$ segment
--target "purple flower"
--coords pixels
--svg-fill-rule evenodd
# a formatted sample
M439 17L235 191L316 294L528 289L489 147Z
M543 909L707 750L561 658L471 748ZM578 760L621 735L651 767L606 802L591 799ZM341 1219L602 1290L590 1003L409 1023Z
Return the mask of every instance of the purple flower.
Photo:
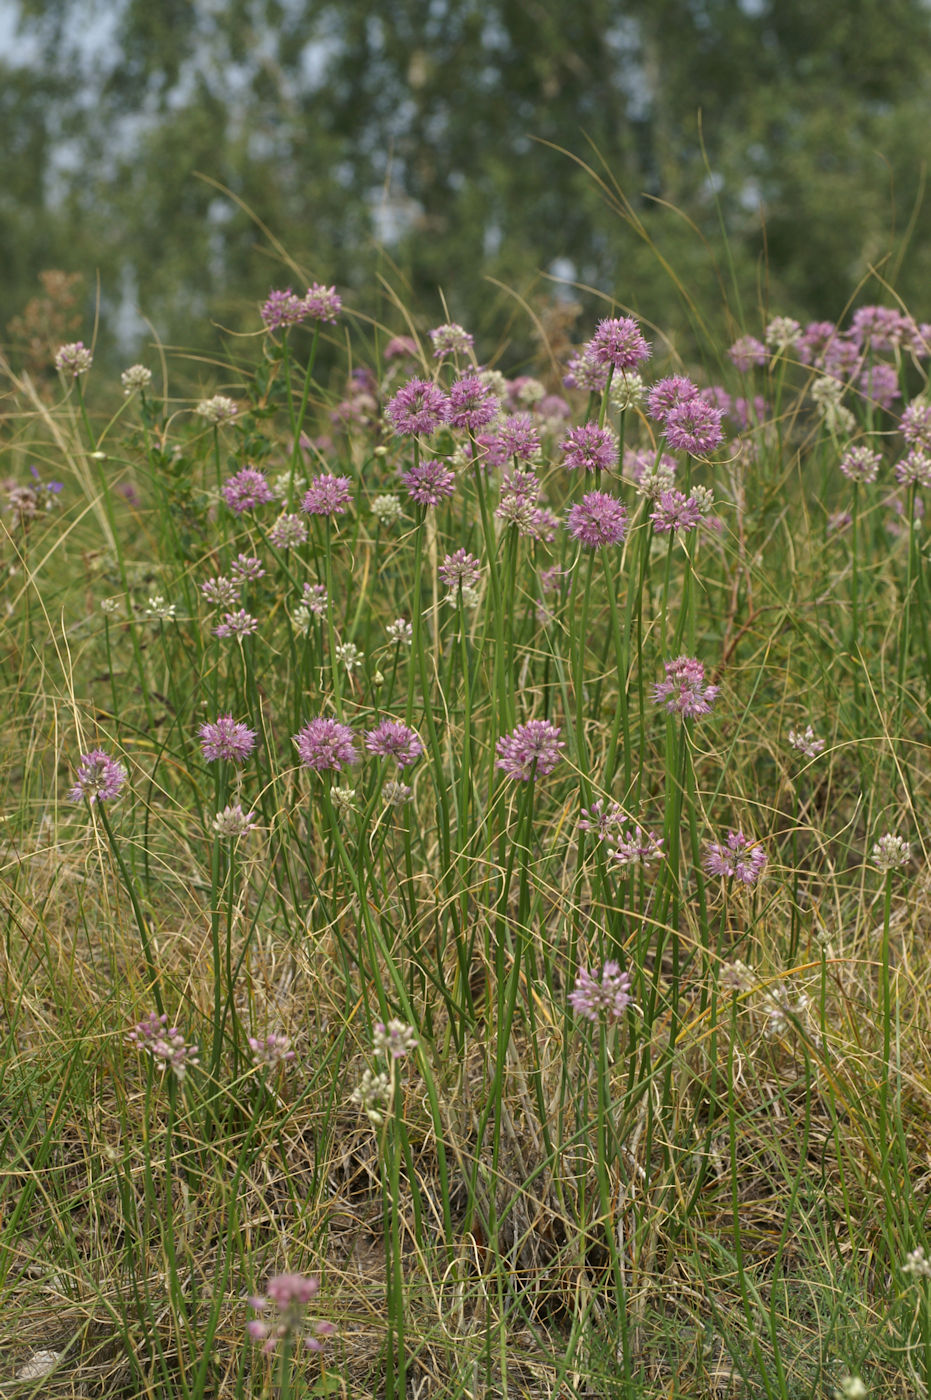
M746 335L739 338L728 350L728 355L739 372L747 372L754 366L765 366L769 358L769 352L764 344L752 336Z
M481 575L481 567L479 559L461 548L452 554L447 554L439 566L438 573L440 579L450 590L475 588Z
M602 968L600 980L583 966L579 968L575 988L569 995L569 1002L576 1014L595 1022L603 1019L620 1022L633 1001L630 993L631 981L629 973L622 973L617 962L607 961Z
M686 717L697 717L709 713L719 692L719 687L712 685L704 686L705 673L703 664L697 659L681 656L675 660L665 663L665 680L653 685L653 698L655 703L663 704L668 712Z
M318 772L330 770L341 771L343 767L353 764L358 760L352 730L344 724L326 717L319 717L307 723L293 738L303 765Z
M903 316L897 309L879 306L864 306L855 311L851 319L850 336L860 346L868 346L873 352L883 352L895 349L902 341L903 337L914 324L911 319Z
M450 389L445 410L446 421L451 427L465 429L475 432L495 420L499 410L498 402L492 388L476 375L467 375L454 382Z
M850 378L860 365L861 359L860 350L855 342L849 339L833 338L825 347L823 354L823 367L826 373L838 378Z
M568 431L563 444L563 464L569 470L581 469L589 472L611 470L617 466L619 458L617 441L610 429L599 427L596 422L591 421Z
M931 449L931 402L917 397L904 410L900 423L900 427L906 443L912 446L916 445L926 449Z
M721 427L722 411L713 407L701 398L697 397L680 402L669 411L665 423L665 435L668 445L675 450L687 452L690 456L701 457L706 456L722 442L724 434Z
M312 1351L323 1350L320 1338L333 1335L335 1329L332 1323L318 1322L308 1325L305 1315L307 1306L319 1290L318 1279L291 1273L271 1277L266 1285L266 1296L256 1296L249 1299L249 1305L255 1312L262 1313L271 1301L278 1314L276 1323L267 1323L257 1318L247 1323L246 1330L251 1339L264 1342L262 1350L265 1355L272 1356L282 1341L292 1342L301 1337L305 1349Z
M304 301L289 288L285 290L273 290L261 308L261 317L267 329L272 330L289 327L305 320L309 314Z
M926 489L931 489L931 448L919 447L913 447L906 457L897 463L895 470L896 480L902 485L908 485L915 484Z
M607 386L609 366L594 359L588 345L571 355L567 365L567 372L562 381L566 387L601 394Z
M315 282L308 290L303 300L306 317L323 322L335 322L342 306L341 297L335 292L335 287L325 287Z
M570 507L567 523L570 534L588 548L593 548L621 543L625 537L627 526L627 513L623 502L610 494L598 491L586 493L581 502Z
M272 1032L263 1039L255 1037L249 1037L248 1042L255 1064L272 1068L295 1059L296 1055L291 1046L291 1042L288 1036Z
M169 1027L167 1014L160 1015L153 1011L147 1018L137 1024L127 1037L128 1043L140 1051L149 1055L163 1070L169 1067L179 1081L184 1079L188 1066L198 1064L198 1046L187 1044L181 1031L175 1026Z
M77 804L86 799L90 804L112 799L118 796L128 777L127 771L124 766L101 749L95 749L81 756L74 785L69 792L69 799Z
M760 877L767 862L767 856L759 846L753 846L742 831L729 830L725 844L711 842L706 845L704 864L707 873L729 879L735 878L747 885L753 885Z
M384 757L394 758L400 769L415 763L424 751L423 742L414 730L403 723L385 719L376 728L365 732L365 745L369 752Z
M540 434L529 413L516 413L504 419L494 435L495 445L505 459L516 457L519 461L530 461L540 450Z
M883 363L876 363L867 366L859 378L859 386L866 398L874 402L882 409L890 409L894 400L901 397L897 373L894 366Z
M603 319L599 324L594 335L585 348L586 352L595 363L623 370L634 369L650 357L651 350L641 333L637 321L630 317Z
M306 525L299 515L292 513L284 513L273 523L268 532L269 542L276 548L285 550L299 546L305 543L308 537L308 530Z
M607 840L609 857L621 865L646 865L664 858L663 838L651 831L645 831L639 825L614 835L610 835Z
M417 344L410 336L393 336L385 347L383 354L386 361L397 358L416 358L419 352Z
M262 562L259 558L240 553L231 566L231 575L234 582L240 584L249 581L253 581L265 576L266 571Z
M590 809L582 809L578 825L579 831L592 832L601 840L605 840L613 830L621 826L625 818L623 809L619 803L612 801L606 809L603 799L597 799Z
M541 487L539 479L533 471L523 471L519 469L513 469L504 473L501 483L501 494L513 496L522 501L534 504L539 499Z
M741 397L735 398L731 415L743 430L747 429L751 422L760 423L764 421L767 415L769 407L763 395L755 395L751 400Z
M498 756L495 766L505 772L508 777L527 782L538 776L546 776L554 770L561 756L559 750L566 746L560 738L561 728L545 720L532 720L516 727L511 733L497 739L496 750Z
M671 376L658 381L649 392L647 401L649 414L656 422L663 423L671 409L698 396L699 392L698 388L689 378L682 376Z
M723 414L728 415L732 412L732 401L731 396L723 386L713 385L707 387L701 391L701 398L714 408L721 410Z
M230 509L238 515L274 500L274 495L264 475L253 468L244 468L226 480L222 488L222 493Z
M447 404L446 396L438 386L429 381L414 378L400 388L385 407L385 416L398 436L410 436L418 434L430 435L444 421Z
M245 762L255 748L257 733L243 723L233 721L232 714L220 715L216 721L204 724L199 731L203 755L207 761L225 761L241 764Z
M228 612L224 614L223 619L213 630L215 636L223 639L235 636L241 638L253 634L258 628L258 619L243 609L239 609L235 612Z
M623 470L639 485L645 477L652 477L656 470L662 470L672 477L676 472L677 464L674 458L667 453L660 454L657 462L657 453L651 449L626 447L624 454Z
M701 518L701 511L698 501L676 490L661 492L651 517L655 533L679 533L696 528Z
M338 477L328 473L313 477L302 502L302 509L306 514L330 517L339 514L345 514L351 499L351 479L343 476Z
M401 474L401 480L405 485L412 500L424 507L434 507L452 496L455 490L455 474L442 461L435 459L427 459L416 464L407 471Z
M467 353L472 349L474 341L472 335L464 330L462 326L456 323L447 323L428 331L433 348L434 358L441 359L448 353L452 354Z
M871 483L876 480L881 460L880 453L862 444L850 447L844 452L839 463L840 471L851 480L861 483Z
M796 347L798 358L804 364L814 363L821 364L828 345L837 335L837 327L832 321L809 322Z

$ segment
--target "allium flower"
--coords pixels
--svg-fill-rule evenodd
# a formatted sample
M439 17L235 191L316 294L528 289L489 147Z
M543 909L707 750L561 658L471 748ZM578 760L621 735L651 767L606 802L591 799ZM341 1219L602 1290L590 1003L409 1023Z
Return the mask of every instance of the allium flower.
M268 532L269 542L276 548L284 550L298 547L306 542L308 538L308 529L301 516L293 513L284 513L273 523Z
M511 733L498 739L496 746L497 757L495 766L503 771L509 777L527 782L538 776L546 776L554 770L561 756L559 751L566 745L559 737L561 729L547 720L532 720L516 727Z
M733 402L730 394L721 385L713 385L705 388L701 391L701 397L712 407L720 410L726 415L731 415L733 408Z
M197 1045L188 1045L178 1027L168 1025L167 1014L160 1015L153 1011L148 1017L138 1023L128 1034L128 1043L141 1052L148 1054L162 1070L169 1067L179 1081L183 1080L189 1066L199 1064Z
M625 537L627 526L627 513L623 501L609 494L599 491L593 491L586 494L581 501L570 508L567 519L567 526L572 537L579 540L584 546L592 549L621 543Z
M239 591L232 579L225 576L218 576L206 580L200 587L201 594L210 606L221 607L228 607L239 600Z
M250 556L240 553L231 565L231 571L232 579L238 584L259 579L265 575L266 571L262 562L258 557Z
M352 731L348 726L331 718L319 717L307 723L293 738L302 764L315 771L340 771L345 767L359 761Z
M894 401L901 397L897 373L894 366L880 362L868 365L863 371L858 382L861 390L865 397L874 402L882 409L890 409Z
M897 309L879 306L867 306L856 309L851 319L850 337L860 345L868 345L875 353L894 349L900 344L909 327L914 325L910 318L904 317Z
M375 1051L396 1060L401 1059L417 1047L418 1043L413 1027L398 1020L391 1020L386 1024L380 1021L374 1024L373 1047Z
M517 413L507 417L501 422L494 435L498 448L505 459L516 458L521 461L531 461L540 451L540 433L529 413Z
M809 723L804 731L790 729L788 735L788 743L810 760L816 756L825 749L825 740L816 736L813 728Z
M742 831L729 830L725 844L711 842L706 845L704 865L709 874L729 878L734 878L749 886L757 882L767 862L767 854L757 845L753 846Z
M351 1101L361 1107L371 1122L376 1126L380 1126L384 1119L384 1110L390 1091L391 1085L389 1076L383 1072L376 1073L367 1068L363 1073L362 1079L351 1095Z
M765 336L767 345L773 347L779 352L783 352L798 343L802 336L802 330L800 324L791 317L776 317L771 320L766 328Z
M234 419L238 413L238 406L234 400L225 395L215 395L210 398L199 401L195 411L197 415L216 425L228 422Z
M645 385L640 375L632 371L613 376L609 396L611 405L617 412L622 413L640 405L643 401L646 393Z
M389 340L384 349L383 356L386 361L398 358L416 358L419 352L417 344L410 336L394 336Z
M931 1264L926 1255L924 1248L920 1246L907 1254L902 1265L902 1272L914 1279L923 1278L931 1278Z
M809 322L796 346L796 352L800 361L805 364L821 364L828 344L837 337L837 326L829 321Z
M645 831L638 825L632 828L608 836L607 843L609 857L622 866L633 865L646 865L663 859L665 854L663 850L664 839L651 831Z
M737 422L741 429L745 430L752 424L759 424L766 420L769 409L767 402L761 395L756 395L750 400L743 397L737 397L734 401L731 416Z
M242 804L238 802L234 804L229 804L221 811L217 813L212 822L212 828L218 836L229 839L236 839L251 832L254 828L257 820L255 812L244 812Z
M302 602L311 614L321 617L325 615L328 601L328 596L326 586L322 584L312 584L305 582L303 586Z
M220 715L216 721L204 724L199 731L203 756L208 761L226 761L241 765L248 759L255 747L258 732L251 729L243 723L234 721L232 714Z
M296 295L291 289L273 290L261 308L261 318L266 328L273 331L303 322L309 314L303 299Z
M439 459L427 459L414 465L407 471L401 474L401 480L405 485L412 500L425 508L435 507L455 493L455 474Z
M603 392L608 382L609 365L596 360L592 355L589 346L585 346L570 357L567 366L567 372L562 381L567 388L597 393Z
M390 806L399 807L411 801L413 794L411 786L394 780L387 780L382 787L382 797Z
M712 685L704 686L704 665L697 659L681 656L675 660L665 663L665 679L653 686L653 702L663 704L669 713L677 713L685 717L696 717L709 713L719 692L719 687Z
M397 645L411 647L413 631L411 622L404 618L399 618L387 625L386 632L390 643Z
M389 494L383 494L376 497L372 502L370 508L371 512L384 528L403 519L403 508L400 500L397 496Z
M741 960L737 959L731 962L722 963L719 973L719 983L722 988L733 993L743 993L752 990L755 984L755 980L751 969Z
M448 589L455 591L460 588L475 588L481 576L480 560L462 548L445 556L438 569L438 576Z
M510 381L506 381L504 391L507 395L509 406L513 408L522 407L531 408L541 403L546 398L546 387L540 380L530 376L519 376Z
M60 346L55 355L54 362L56 370L63 375L69 375L75 378L90 371L93 361L92 352L84 346L83 342L79 341Z
M330 799L338 816L342 818L346 816L351 812L357 810L355 802L356 795L356 789L343 785L333 784L330 789Z
M476 431L494 421L499 413L499 403L492 390L477 375L467 375L454 382L450 388L445 411L446 421L451 427Z
M258 619L243 609L225 613L221 622L211 630L219 638L224 639L235 636L240 638L254 634L258 627Z
M329 517L334 515L345 514L351 500L351 489L352 483L350 478L326 473L312 478L307 491L302 501L302 509L305 514Z
M684 451L694 457L705 457L723 441L724 434L721 425L722 411L713 407L700 397L678 402L667 414L664 427L666 441L673 450Z
M701 519L701 511L699 502L691 496L687 497L678 490L668 490L660 494L650 518L656 534L685 532L696 528Z
M585 348L589 356L595 363L607 366L613 366L615 370L627 370L634 369L650 357L651 349L641 333L637 321L630 317L604 319L599 323L595 333Z
M423 742L413 729L403 723L386 719L381 721L376 728L365 732L365 745L369 752L383 757L395 759L400 769L413 764L424 752Z
M667 474L670 486L677 469L677 464L674 458L666 452L657 456L656 452L648 448L628 448L624 451L623 472L639 485L658 470Z
M885 833L872 848L872 859L875 866L882 872L887 872L905 866L911 858L911 847L909 843L900 837L890 833Z
M456 323L447 323L430 330L428 334L433 347L434 358L441 359L447 354L468 353L472 348L474 343L473 336L465 331L463 327Z
M563 443L563 465L569 470L581 469L590 472L611 470L618 465L619 453L617 440L610 429L600 427L592 421L568 431Z
M931 448L914 447L906 456L895 465L895 476L899 484L907 486L913 484L926 489L931 488Z
M615 830L624 824L625 814L620 804L613 800L606 809L602 799L597 799L589 809L582 809L578 825L578 830L595 834L603 841Z
M275 497L263 473L252 468L244 468L226 480L222 488L222 493L228 506L235 514L240 515L261 505L271 502Z
M931 451L931 401L917 397L907 406L902 415L900 426L905 441L911 446L918 446Z
M851 378L861 364L861 354L857 344L849 339L835 338L826 345L823 355L823 367L826 374L842 378Z
M308 318L323 322L335 322L342 307L341 297L336 293L335 287L326 287L315 282L308 290L303 300L305 314Z
M650 390L647 397L648 413L656 422L664 423L671 409L678 404L686 402L697 397L699 393L698 387L687 377L677 375L661 379Z
M165 622L175 620L176 612L176 605L167 601L163 595L150 595L142 614L146 619Z
M745 335L734 342L728 351L728 355L739 372L747 372L754 366L765 366L769 358L769 353L765 345L753 336Z
M853 481L860 483L870 483L876 480L881 460L880 453L864 445L855 445L848 448L842 456L839 465L841 472Z
M430 381L414 378L400 388L386 406L384 415L398 436L428 435L434 432L445 419L447 404L446 396L438 386Z
M364 654L356 644L352 642L336 644L334 655L337 662L345 667L346 671L351 675L354 670L361 668L364 658Z
M621 972L619 964L614 961L606 961L601 971L600 978L583 966L579 968L575 988L569 995L568 1000L576 1014L595 1022L603 1019L618 1022L622 1021L628 1008L632 1003L630 974Z
M277 1321L273 1324L257 1319L250 1321L246 1329L252 1340L264 1342L262 1350L265 1355L273 1355L282 1341L292 1342L301 1339L305 1348L311 1351L322 1351L321 1338L333 1335L335 1327L327 1322L306 1323L306 1308L319 1289L318 1280L297 1274L283 1274L271 1278L266 1285L266 1297L260 1296L249 1298L249 1306L256 1312L264 1312L269 1302L273 1303L277 1311Z
M121 373L121 383L123 387L124 396L129 397L135 392L146 389L152 381L152 372L146 367L140 364L136 364L129 367Z
M79 803L86 799L90 804L115 799L128 779L127 769L101 749L95 749L81 756L73 787L68 791L71 802Z
M274 1068L295 1059L297 1054L291 1047L291 1042L288 1036L278 1033L270 1033L265 1038L249 1037L248 1043L253 1055L254 1064Z

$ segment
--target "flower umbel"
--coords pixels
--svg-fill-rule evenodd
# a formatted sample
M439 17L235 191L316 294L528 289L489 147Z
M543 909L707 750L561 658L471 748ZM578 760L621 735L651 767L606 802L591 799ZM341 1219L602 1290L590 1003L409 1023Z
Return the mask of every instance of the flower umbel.
M532 720L516 727L511 733L498 739L496 749L498 756L495 766L504 771L508 777L527 782L538 776L546 776L554 770L561 756L559 751L566 746L560 738L561 729L547 720Z
M655 702L663 704L668 712L677 713L685 717L697 717L709 713L719 692L719 687L712 685L704 686L704 665L696 659L682 656L673 661L665 663L666 680L653 685L653 698Z
M729 830L725 844L710 842L706 847L704 866L708 873L726 878L735 878L748 886L756 883L761 876L767 862L767 854L757 845L753 845L742 831Z
M357 762L358 756L352 731L348 726L328 717L319 717L308 722L293 738L302 764L315 771L341 771L344 767Z
M210 762L225 761L241 764L245 762L255 748L257 733L243 723L234 721L231 713L219 716L216 721L204 724L199 731L202 751L206 760Z
M184 1079L188 1066L199 1064L197 1045L187 1045L181 1030L174 1026L169 1026L167 1014L151 1013L128 1033L128 1043L140 1051L149 1055L163 1070L169 1067L179 1081Z
M273 1355L282 1341L302 1340L305 1348L312 1351L322 1351L322 1339L336 1332L333 1324L326 1322L306 1323L306 1308L319 1290L318 1279L292 1273L273 1276L266 1285L266 1296L256 1296L249 1299L249 1307L262 1314L271 1302L277 1311L277 1321L266 1322L257 1318L247 1323L247 1331L252 1340L264 1342L262 1350L265 1355Z
M118 796L128 777L126 768L119 762L100 749L95 749L81 756L74 784L68 795L72 801L78 803L86 799L91 804L112 799Z
M576 1014L595 1022L604 1019L610 1021L621 1021L632 1002L630 974L621 972L619 964L614 961L606 961L599 977L583 966L579 968L575 988L569 995L569 1002Z

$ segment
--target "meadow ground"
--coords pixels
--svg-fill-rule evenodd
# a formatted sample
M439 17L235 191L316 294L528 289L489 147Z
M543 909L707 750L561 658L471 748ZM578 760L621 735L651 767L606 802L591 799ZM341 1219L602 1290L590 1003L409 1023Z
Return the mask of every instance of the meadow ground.
M579 330L574 350L539 325L539 362L513 378L482 367L466 331L398 319L389 331L318 287L273 296L200 399L175 397L165 358L108 383L80 342L62 347L47 382L3 370L0 909L0 1266L3 1394L159 1400L320 1395L463 1398L927 1396L931 1373L931 1265L924 1251L931 1162L929 786L931 400L924 399L931 334L892 304L803 329L782 317L685 367L662 335L617 314Z

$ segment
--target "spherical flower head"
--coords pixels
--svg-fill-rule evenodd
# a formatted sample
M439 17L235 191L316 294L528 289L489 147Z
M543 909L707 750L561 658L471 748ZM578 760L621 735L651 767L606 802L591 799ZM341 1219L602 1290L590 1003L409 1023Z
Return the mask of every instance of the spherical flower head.
M541 446L539 431L529 413L515 413L505 418L498 427L494 435L496 447L504 460L515 458L520 461L528 462L538 455Z
M364 654L356 644L351 642L340 643L335 646L334 655L337 662L344 666L347 672L351 675L354 670L361 668L364 660Z
M545 720L532 720L516 727L511 733L498 739L496 746L497 757L495 766L503 771L508 777L522 781L529 781L535 778L549 775L559 762L565 742L560 739L561 728Z
M798 359L805 364L822 364L827 345L837 336L837 325L829 321L809 322L795 348Z
M376 728L365 732L365 747L373 754L395 760L399 769L410 766L425 752L423 742L414 730L403 723L386 719L381 721Z
M574 990L569 995L569 1002L576 1014L596 1023L601 1020L620 1022L624 1019L626 1011L632 1003L630 974L621 972L619 964L613 960L604 963L599 977L583 966L579 968Z
M816 736L813 728L809 723L803 731L790 728L788 735L788 743L807 758L812 759L825 749L825 740Z
M218 638L225 639L232 637L242 638L254 634L258 627L258 619L242 608L233 612L225 613L221 622L212 631Z
M749 371L755 366L765 366L769 358L769 353L765 345L753 336L745 335L733 343L727 352L729 357L739 372L744 373Z
M839 463L840 471L850 479L858 483L868 484L876 480L881 460L880 453L866 446L861 444L849 447L843 454Z
M664 859L664 839L654 832L644 830L638 825L608 836L607 843L609 858L623 866L648 865Z
M761 876L767 862L767 854L757 845L752 845L742 831L729 830L725 843L709 842L706 847L704 865L708 873L730 879L734 878L749 886L755 884Z
M476 375L466 375L454 382L450 388L445 410L445 418L449 426L475 432L496 420L499 410L499 401L491 388Z
M434 358L441 359L447 354L469 353L472 349L474 343L473 336L464 330L462 326L456 323L447 323L432 329L428 332L433 348Z
M240 515L274 500L274 495L263 473L253 468L244 468L226 480L222 487L222 494L228 506L235 514Z
M400 477L413 501L425 508L435 507L455 493L455 474L439 459L427 459L414 465Z
M312 615L323 617L326 612L328 600L328 593L325 585L305 582L303 586L302 597L302 603Z
M294 1060L296 1056L288 1036L276 1033L271 1033L263 1038L249 1037L248 1042L255 1064L269 1068L274 1068L281 1064Z
M438 386L430 381L414 378L398 390L385 408L385 416L397 436L430 435L444 422L447 406L446 396Z
M404 515L403 507L399 498L392 494L381 494L372 501L370 508L371 512L384 528L398 522L403 519Z
M856 342L847 338L836 337L826 345L823 355L823 368L827 374L840 378L851 378L861 364L861 352Z
M627 511L622 501L608 493L594 491L586 494L581 501L570 508L567 519L567 525L571 536L589 548L620 544L625 537L627 526Z
M709 713L719 692L719 686L704 684L704 665L695 658L681 656L675 660L665 663L665 679L653 686L654 703L663 704L668 712L686 717L698 717Z
M901 397L897 372L894 366L881 362L867 365L859 379L859 387L867 399L877 404L880 408L889 410L896 399Z
M647 397L648 413L656 422L664 423L671 409L678 404L686 402L697 397L699 393L698 386L686 377L677 375L661 379L650 390Z
M796 345L802 337L802 329L799 322L789 317L775 317L767 325L765 335L766 343L780 353Z
M921 1278L926 1279L931 1278L931 1264L926 1255L924 1248L920 1246L907 1254L902 1265L902 1272L914 1279Z
M224 395L215 395L210 398L199 401L195 411L198 415L214 425L218 425L234 420L238 413L238 406L234 400Z
M335 287L326 287L315 282L308 290L303 300L306 318L331 323L335 322L342 308L341 298L336 292Z
M656 534L685 532L696 528L700 521L702 514L699 501L691 496L687 497L679 490L667 490L660 494L650 518Z
M454 591L460 589L475 589L481 577L481 567L479 559L467 552L463 547L453 553L445 556L438 569L438 576L447 588Z
M298 547L306 542L308 538L308 531L307 526L300 516L294 513L284 513L273 523L268 532L269 542L276 548L284 551Z
M100 749L95 749L81 756L73 787L69 791L70 800L76 803L86 800L91 804L112 800L119 795L128 778L127 770L122 764Z
M895 308L871 305L858 308L853 314L849 333L852 339L860 346L867 346L874 352L890 351L900 345L906 332L914 323Z
M604 427L599 427L596 422L591 421L568 431L563 443L563 464L567 470L581 469L588 472L609 471L617 467L619 459L618 443L612 431Z
M197 1045L188 1045L178 1027L168 1025L168 1015L152 1012L128 1033L127 1040L131 1046L150 1056L162 1070L169 1067L179 1081L183 1080L189 1066L199 1064Z
M150 385L152 378L152 372L146 367L140 364L134 364L121 373L121 380L124 396L129 397L134 393L145 389Z
M683 451L694 457L705 457L723 441L724 434L721 425L723 415L721 410L713 407L700 397L696 397L678 402L667 414L664 427L667 444L674 450Z
M328 717L319 717L307 723L293 738L302 764L315 771L339 771L359 760L352 731L348 726Z
M393 336L384 347L383 358L387 361L402 358L415 359L419 352L417 344L410 336Z
M255 812L245 812L241 804L242 803L229 804L214 817L212 824L213 831L220 837L228 839L237 839L253 831L257 820Z
M200 587L201 593L207 603L215 607L229 607L239 601L239 588L230 577L218 576L206 580Z
M916 446L901 460L896 464L895 471L896 480L902 485L908 486L913 484L926 489L931 489L931 447Z
M630 317L605 318L599 323L595 333L585 348L586 353L595 363L622 371L635 369L650 357L651 349L642 334L636 320Z
M905 408L900 421L900 426L905 442L911 446L919 446L931 452L931 401L917 397Z
M272 290L261 309L261 317L266 329L274 331L304 322L309 314L302 298L288 288L284 290Z
M413 638L413 630L411 622L402 617L396 619L387 625L386 632L389 642L395 645L411 647Z
M396 1060L401 1059L417 1047L418 1043L413 1027L397 1020L391 1020L386 1024L380 1021L374 1024L373 1047L375 1051Z
M617 412L622 413L640 405L643 401L646 393L646 387L640 375L632 370L613 376L609 395L611 405Z
M650 480L654 479L657 471L663 473L669 479L663 489L670 489L677 467L675 459L667 453L658 454L651 449L626 447L624 452L623 472L640 486L645 479Z
M886 833L875 843L872 849L872 859L875 866L882 872L886 872L906 866L911 857L911 848L909 843L903 839L891 833Z
M589 809L582 808L577 828L584 832L592 832L602 841L608 838L613 831L622 826L625 818L623 809L618 802L612 801L606 807L603 799L597 799Z
M326 473L312 478L307 491L302 500L302 509L305 514L329 517L346 513L351 500L351 491L352 483L350 478Z
M755 986L755 980L751 968L741 960L737 959L731 962L726 962L722 964L719 974L719 984L725 990L736 994L749 992Z
M384 783L382 789L382 797L389 806L400 807L411 801L413 793L410 785L391 779Z
M246 1331L253 1340L264 1342L262 1350L265 1355L272 1356L282 1341L295 1342L299 1337L308 1351L322 1351L321 1338L333 1335L335 1329L332 1324L324 1322L308 1323L305 1317L306 1308L318 1291L319 1284L317 1279L291 1273L272 1277L266 1285L266 1295L249 1298L249 1307L261 1314L271 1302L277 1311L277 1321L266 1322L256 1318L247 1323Z
M504 382L504 391L509 405L513 410L519 407L532 408L541 403L546 397L546 387L540 380L530 376L518 376L512 380Z
M566 387L594 393L602 393L607 385L610 366L593 358L588 345L570 356L567 366L567 372L562 380Z
M79 341L62 345L55 354L54 361L56 370L64 376L70 376L76 378L88 372L92 366L93 358L91 351L84 346L83 342Z
M234 721L231 712L218 717L216 721L203 724L199 731L202 751L207 762L224 761L242 765L252 753L256 745L257 733L242 722Z

